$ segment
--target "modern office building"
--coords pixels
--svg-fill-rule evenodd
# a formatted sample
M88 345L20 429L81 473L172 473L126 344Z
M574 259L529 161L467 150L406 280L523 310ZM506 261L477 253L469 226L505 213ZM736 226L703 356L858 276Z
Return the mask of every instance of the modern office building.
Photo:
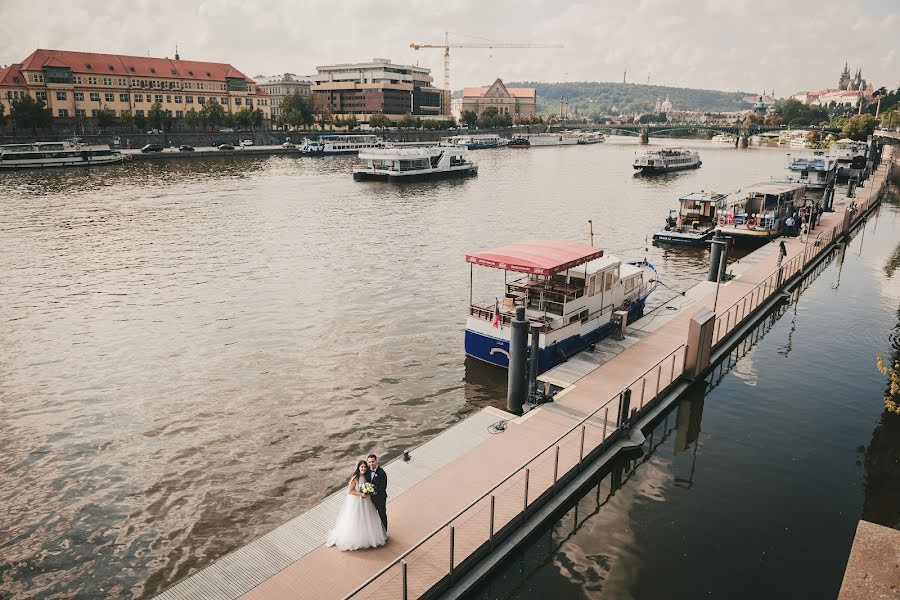
M258 89L263 90L269 95L271 114L271 118L273 122L277 120L280 114L280 105L282 100L287 96L297 93L305 95L311 94L311 88L313 84L313 78L310 76L300 76L290 73L285 73L281 75L269 76L258 76L254 78Z
M176 54L174 59L38 49L20 63L0 69L0 102L5 103L8 115L10 103L26 94L45 102L52 112L56 126L69 126L77 119L90 119L103 110L112 110L117 117L124 111L131 111L132 115L145 115L156 101L173 117L181 118L192 109L200 111L206 103L220 103L229 114L244 108L261 109L267 122L270 118L269 96L250 79L230 64L183 60Z
M365 123L372 113L379 112L398 121L406 112L422 118L450 119L450 91L433 87L430 69L416 66L394 64L388 59L374 58L372 62L318 66L312 91L320 101L320 106L325 107L335 116L353 116Z

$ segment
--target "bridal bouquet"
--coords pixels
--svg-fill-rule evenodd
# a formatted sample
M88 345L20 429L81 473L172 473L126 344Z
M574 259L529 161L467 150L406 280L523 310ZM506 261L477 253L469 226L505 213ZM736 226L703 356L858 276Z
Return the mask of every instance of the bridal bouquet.
M375 486L371 483L365 482L361 484L360 489L361 492L366 495L371 495L375 493Z

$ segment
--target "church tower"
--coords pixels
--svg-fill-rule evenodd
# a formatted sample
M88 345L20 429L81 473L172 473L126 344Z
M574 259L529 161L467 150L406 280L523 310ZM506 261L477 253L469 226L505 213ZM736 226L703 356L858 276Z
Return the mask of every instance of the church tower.
M840 77L839 82L838 88L841 90L848 90L851 80L848 65L846 62L844 69Z

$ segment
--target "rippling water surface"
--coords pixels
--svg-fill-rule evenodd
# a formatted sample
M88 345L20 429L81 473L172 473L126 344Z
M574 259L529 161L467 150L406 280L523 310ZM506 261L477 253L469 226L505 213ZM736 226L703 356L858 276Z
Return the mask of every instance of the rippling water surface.
M353 460L373 450L390 458L434 435L483 405L504 403L505 373L463 361L462 333L470 290L465 252L529 238L551 237L588 241L587 219L593 220L597 244L626 259L651 258L669 287L682 290L705 275L705 251L665 251L646 244L679 194L702 189L734 189L782 173L783 150L737 150L697 141L704 163L700 170L652 178L633 175L630 163L638 146L628 138L615 138L599 146L479 151L480 175L470 180L404 185L353 182L350 159L228 158L135 162L103 169L3 174L0 220L0 597L150 596L309 508L342 483ZM674 292L661 288L651 304L665 301Z

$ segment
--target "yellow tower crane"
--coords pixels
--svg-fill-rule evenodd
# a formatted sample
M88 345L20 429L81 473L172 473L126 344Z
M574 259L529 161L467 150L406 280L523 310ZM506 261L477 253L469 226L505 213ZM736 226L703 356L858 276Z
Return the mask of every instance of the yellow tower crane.
M469 43L453 44L449 43L449 32L445 32L444 44L423 44L411 43L410 47L416 50L430 48L444 48L444 88L450 90L449 77L449 70L450 48L484 48L488 49L499 48L560 48L565 47L561 44L542 44L520 43L503 43L486 41L482 43Z

